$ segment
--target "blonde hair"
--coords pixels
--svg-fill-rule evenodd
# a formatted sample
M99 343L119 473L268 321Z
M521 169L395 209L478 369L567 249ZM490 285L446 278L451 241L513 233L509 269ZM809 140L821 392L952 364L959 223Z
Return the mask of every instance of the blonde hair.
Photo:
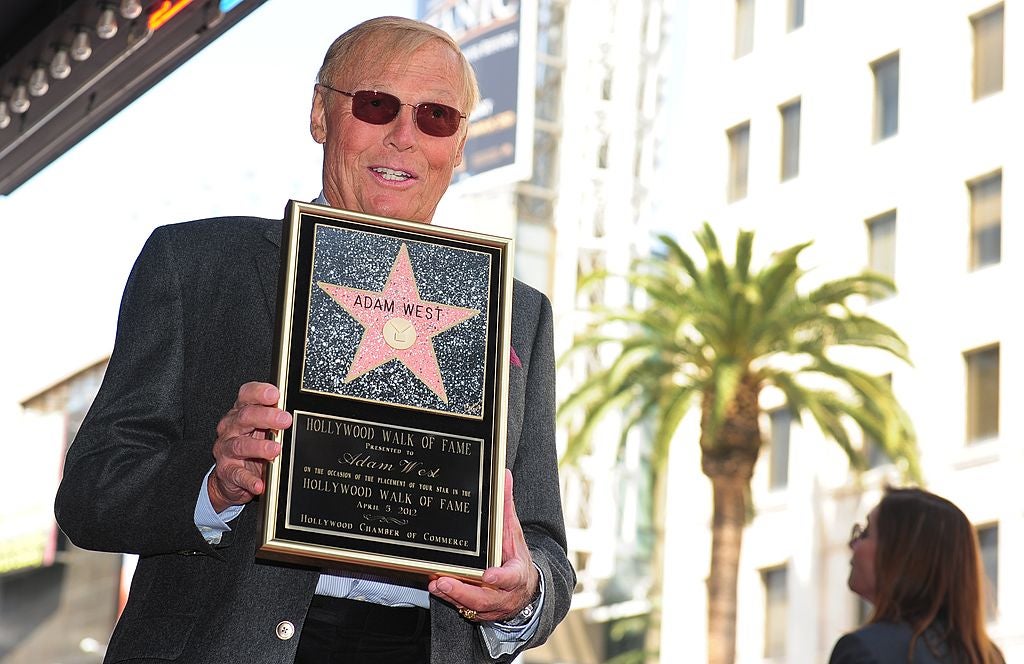
M397 16L385 16L367 20L351 28L334 40L328 49L323 63L317 75L317 82L332 85L337 81L351 75L364 59L382 54L393 61L410 58L415 51L430 41L439 41L456 54L461 65L462 79L457 85L464 107L459 109L468 116L479 102L479 91L474 71L458 45L449 34L427 23Z

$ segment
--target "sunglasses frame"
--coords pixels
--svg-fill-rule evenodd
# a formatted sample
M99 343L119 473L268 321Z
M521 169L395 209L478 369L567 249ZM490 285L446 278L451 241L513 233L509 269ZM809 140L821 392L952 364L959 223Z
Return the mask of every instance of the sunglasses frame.
M353 116L363 122L370 124L381 126L391 123L397 118L403 106L407 106L413 109L413 115L414 123L418 130L427 135L440 138L445 138L455 135L461 126L462 120L466 119L467 115L461 112L457 108L437 102L422 102L418 104L403 103L397 96L386 92L374 90L359 90L352 92L344 91L322 83L318 83L319 86L351 98L353 102ZM380 97L393 99L398 105L397 109L392 117L384 122L375 122L359 116L356 111L356 101L361 94L376 95ZM459 119L450 133L438 133L434 131L429 131L421 124L420 115L421 111L428 117L430 107L446 109L454 113ZM438 123L438 127L447 127L447 123ZM430 126L428 121L425 125Z

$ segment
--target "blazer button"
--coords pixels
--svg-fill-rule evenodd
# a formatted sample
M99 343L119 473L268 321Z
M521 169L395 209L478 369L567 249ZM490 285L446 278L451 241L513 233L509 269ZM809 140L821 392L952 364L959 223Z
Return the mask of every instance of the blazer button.
M281 640L288 640L294 636L295 632L294 625L289 621L285 620L278 623L275 630L277 638Z

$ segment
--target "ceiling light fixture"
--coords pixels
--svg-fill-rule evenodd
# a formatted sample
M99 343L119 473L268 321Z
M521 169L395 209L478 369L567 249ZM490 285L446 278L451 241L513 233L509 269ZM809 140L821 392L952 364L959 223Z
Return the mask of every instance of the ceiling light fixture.
M91 56L92 52L91 41L88 33L85 28L80 28L78 32L73 38L70 49L70 55L73 60L79 62L87 60Z
M46 69L42 64L38 64L34 68L31 73L28 80L27 88L30 95L37 97L44 95L49 89L49 81L47 75Z
M26 86L24 83L19 82L15 87L9 102L11 111L17 114L23 114L28 110L31 104Z
M133 20L142 14L142 5L140 0L121 0L119 10L122 17L128 20Z
M103 9L97 21L96 28L96 33L98 37L105 40L113 37L117 34L118 26L116 16L114 9L108 6Z
M67 78L70 74L71 70L70 57L66 47L58 46L54 56L50 63L49 72L52 77L59 80Z

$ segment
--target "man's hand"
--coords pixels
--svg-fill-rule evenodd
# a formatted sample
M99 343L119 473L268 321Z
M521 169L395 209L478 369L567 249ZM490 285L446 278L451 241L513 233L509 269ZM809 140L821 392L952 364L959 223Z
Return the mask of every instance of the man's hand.
M513 481L511 472L506 470L505 480L502 555L503 564L499 567L492 567L485 570L482 580L487 586L474 586L449 577L441 577L430 582L428 589L434 595L458 607L476 612L474 620L499 621L515 617L530 602L539 585L539 574L533 563L515 508L512 489Z
M264 492L263 469L265 463L277 457L281 450L280 444L269 438L269 431L291 427L292 419L288 413L277 408L279 390L269 383L248 382L239 389L238 397L233 407L219 422L217 428L218 436L213 446L216 467L209 477L208 490L212 506L218 513L230 506L245 504Z

